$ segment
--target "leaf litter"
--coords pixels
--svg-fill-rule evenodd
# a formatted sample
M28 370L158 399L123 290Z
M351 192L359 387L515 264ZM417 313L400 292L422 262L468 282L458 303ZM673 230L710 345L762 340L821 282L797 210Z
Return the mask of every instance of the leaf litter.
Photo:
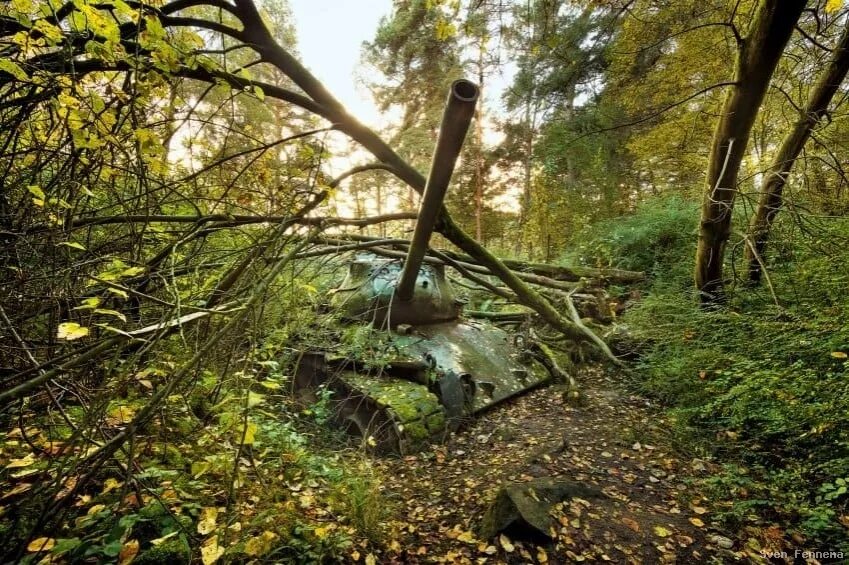
M485 414L467 428L427 451L404 457L377 459L374 464L385 478L383 493L396 511L387 527L389 542L373 549L378 563L570 563L574 562L659 563L744 560L750 556L737 541L731 549L714 540L734 538L711 521L710 502L697 491L692 481L710 470L705 463L675 452L668 444L667 423L660 410L644 398L628 394L616 374L589 367L584 376L583 402L578 405L565 400L555 387L539 389ZM556 526L552 541L527 541L502 533L493 539L478 539L476 528L502 483L523 482L540 477L557 477L597 488L603 495L591 502L576 497L556 505L551 512Z

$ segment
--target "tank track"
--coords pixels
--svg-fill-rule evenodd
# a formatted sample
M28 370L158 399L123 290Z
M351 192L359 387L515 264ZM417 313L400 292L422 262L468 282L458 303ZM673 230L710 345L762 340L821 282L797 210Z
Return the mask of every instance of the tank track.
M403 455L422 451L430 441L439 441L447 432L446 412L438 397L424 385L399 378L384 375L379 378L346 370L337 377L348 391L347 398L337 399L340 403L340 418L345 422L357 426L359 432L370 446L381 452L395 451Z

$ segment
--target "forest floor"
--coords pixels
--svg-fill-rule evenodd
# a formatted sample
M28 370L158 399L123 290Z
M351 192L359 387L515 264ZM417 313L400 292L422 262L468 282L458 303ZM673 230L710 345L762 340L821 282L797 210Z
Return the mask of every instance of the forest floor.
M351 558L367 555L367 561L409 563L562 563L580 561L631 563L763 561L759 554L743 548L741 542L712 525L710 505L694 486L694 479L709 471L710 464L672 450L667 423L658 407L641 397L630 394L617 374L590 368L582 376L582 402L568 402L556 387L538 389L482 416L475 424L429 452L401 458L376 460L375 465L383 476L385 497L391 501L393 518L385 547L374 553L365 548L356 548ZM537 477L555 477L583 485L595 491L593 497L573 498L553 507L552 516L556 538L551 542L535 543L501 535L492 540L479 540L474 532L501 483L528 481Z

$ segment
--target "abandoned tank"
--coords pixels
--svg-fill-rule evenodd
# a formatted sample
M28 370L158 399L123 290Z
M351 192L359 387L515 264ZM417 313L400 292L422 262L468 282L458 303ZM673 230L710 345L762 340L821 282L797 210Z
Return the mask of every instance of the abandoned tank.
M411 453L455 430L478 413L547 381L551 377L522 335L512 335L488 322L465 319L462 315L463 302L457 298L446 275L444 265L426 257L429 242L478 97L478 86L463 79L452 84L412 240L405 260L389 259L365 253L355 255L348 265L347 277L333 293L332 305L352 334L364 334L369 343L367 355L314 350L302 352L294 378L295 393L303 399L315 400L320 389L329 391L335 421L352 435L360 437L377 452Z

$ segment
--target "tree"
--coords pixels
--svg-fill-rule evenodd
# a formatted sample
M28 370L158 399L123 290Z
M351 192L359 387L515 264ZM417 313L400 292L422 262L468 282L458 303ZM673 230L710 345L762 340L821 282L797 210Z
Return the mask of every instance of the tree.
M820 75L811 92L805 106L800 110L798 119L782 142L764 176L757 205L749 225L745 258L749 280L754 283L760 282L763 271L762 265L765 261L765 252L769 237L770 229L783 204L783 191L795 162L814 130L827 114L830 103L849 70L849 26L843 32L832 52L826 68Z
M633 2L619 19L612 43L607 50L608 64L605 74L605 89L601 96L601 116L606 118L597 129L618 133L617 145L621 153L616 162L626 158L622 181L626 184L632 199L640 199L646 194L672 193L701 196L700 183L706 170L712 123L711 117L718 114L722 86L727 85L735 49L733 4L723 0L689 0L672 4L649 2Z
M746 36L740 38L737 57L734 82L726 96L713 138L708 165L706 194L702 205L695 265L695 283L703 303L710 304L722 300L724 292L723 267L725 247L731 232L732 211L738 188L738 174L744 158L752 128L774 71L806 4L803 0L760 0Z
M615 132L608 135L583 135L607 124L612 104L601 101L607 80L605 73L608 62L605 53L615 30L616 12L605 7L560 1L539 1L516 7L513 13L515 24L506 37L519 66L516 75L504 98L511 115L504 129L502 166L521 168L522 188L519 223L527 252L548 258L564 246L582 224L615 211L622 160L611 144Z

